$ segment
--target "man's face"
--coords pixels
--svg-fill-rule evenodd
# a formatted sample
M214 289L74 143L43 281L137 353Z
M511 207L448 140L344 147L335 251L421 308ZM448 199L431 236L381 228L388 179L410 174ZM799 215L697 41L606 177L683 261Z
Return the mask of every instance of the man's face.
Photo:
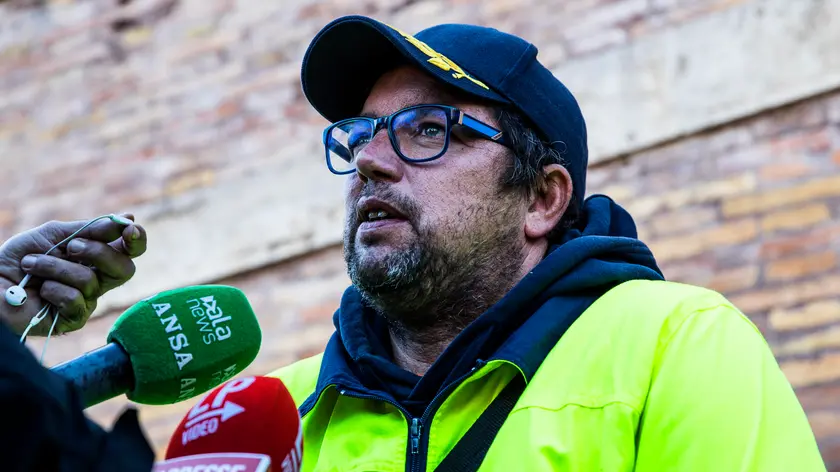
M468 310L477 297L493 303L511 287L523 260L524 233L523 224L527 208L524 196L520 192L502 188L502 174L512 158L509 150L498 143L466 136L454 129L448 151L437 160L424 163L409 163L398 158L383 128L357 156L358 171L348 177L346 188L346 224L343 246L351 280L371 304L392 321L410 328L422 328L434 325L441 317L452 317L451 312ZM387 73L374 86L361 113L371 116L384 116L406 107L421 104L451 104L491 126L497 126L493 111L487 107L454 102L435 81L418 70L406 67ZM387 218L369 221L368 215L384 211Z

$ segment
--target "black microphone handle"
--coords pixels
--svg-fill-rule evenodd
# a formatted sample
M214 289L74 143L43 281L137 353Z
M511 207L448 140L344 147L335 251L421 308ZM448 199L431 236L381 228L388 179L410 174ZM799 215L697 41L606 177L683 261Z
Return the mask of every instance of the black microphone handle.
M129 356L120 345L112 342L104 346L84 354L79 357L53 367L52 371L71 381L80 393L84 408L94 405L128 392L134 388L134 378Z

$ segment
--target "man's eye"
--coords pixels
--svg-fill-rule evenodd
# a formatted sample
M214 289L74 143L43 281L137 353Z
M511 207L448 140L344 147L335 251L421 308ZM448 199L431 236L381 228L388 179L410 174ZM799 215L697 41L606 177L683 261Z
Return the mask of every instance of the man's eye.
M441 126L433 124L425 124L420 126L420 134L424 136L431 137L439 137L445 132Z
M369 137L362 135L357 135L349 137L351 138L348 141L348 147L351 151L355 153L361 147L365 145L369 141Z

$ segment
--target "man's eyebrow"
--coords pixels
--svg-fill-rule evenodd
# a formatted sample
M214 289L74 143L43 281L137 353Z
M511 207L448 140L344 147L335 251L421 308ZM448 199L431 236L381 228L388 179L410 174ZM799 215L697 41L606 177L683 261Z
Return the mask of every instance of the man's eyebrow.
M437 90L428 95L425 95L424 100L419 101L414 105L431 104L440 104L458 107L470 103L465 97L460 97L446 90ZM368 111L367 112L363 112L358 115L360 117L377 118L381 115Z

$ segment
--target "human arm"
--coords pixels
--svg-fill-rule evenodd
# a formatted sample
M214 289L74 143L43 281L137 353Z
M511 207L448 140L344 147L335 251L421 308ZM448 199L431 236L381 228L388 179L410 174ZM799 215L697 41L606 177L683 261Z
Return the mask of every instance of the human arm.
M653 367L654 373L639 427L636 468L640 472L665 470L678 471L800 471L805 472L826 470L807 419L802 408L767 344L756 327L731 305L723 303L717 306L690 314L660 345Z
M146 472L151 470L154 454L137 420L136 410L129 409L120 416L111 431L104 430L85 416L79 393L70 382L42 366L4 323L0 321L0 400L7 410L0 427L0 444L4 453L0 457L1 470L8 472L50 471L80 471L93 472L118 470L126 472Z

